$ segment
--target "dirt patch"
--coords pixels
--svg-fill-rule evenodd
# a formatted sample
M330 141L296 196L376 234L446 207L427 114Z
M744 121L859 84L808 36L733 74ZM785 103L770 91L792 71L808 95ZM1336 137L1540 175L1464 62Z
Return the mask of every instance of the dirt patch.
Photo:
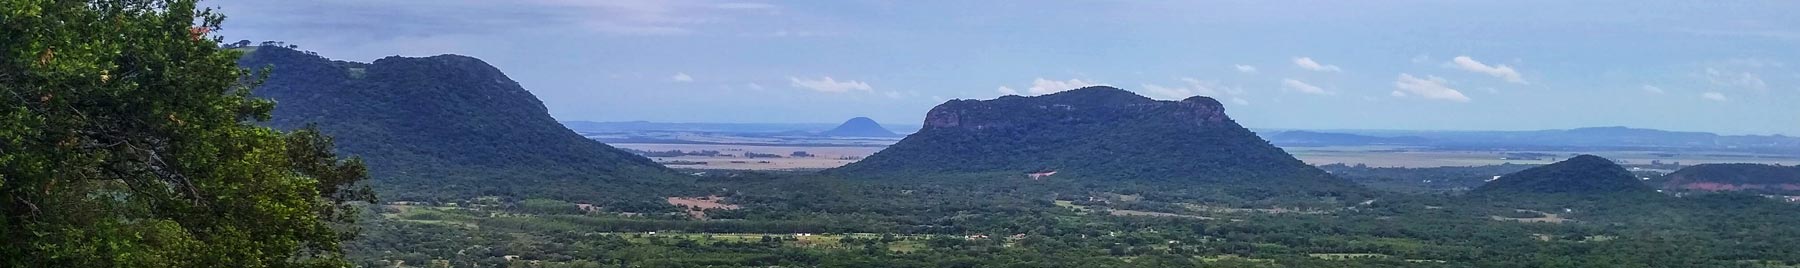
M1215 218L1200 216L1158 212L1128 210L1111 210L1109 215L1120 216L1141 216L1164 217L1177 217L1210 220Z
M1521 212L1528 212L1541 214L1541 217L1529 218L1514 218L1498 216L1490 216L1491 219L1499 221L1511 221L1533 223L1556 223L1558 224L1577 220L1560 217L1559 214L1530 210L1515 210Z
M706 219L705 211L710 210L731 210L740 209L739 205L721 203L726 199L722 197L716 196L690 197L667 197L666 202L673 205L686 208L689 215L696 219Z

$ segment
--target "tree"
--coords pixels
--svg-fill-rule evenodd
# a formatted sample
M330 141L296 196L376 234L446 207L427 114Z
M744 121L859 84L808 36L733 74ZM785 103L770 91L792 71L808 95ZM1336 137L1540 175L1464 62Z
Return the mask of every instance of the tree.
M78 1L0 0L0 57L0 209L0 267L347 267L338 242L352 236L353 201L373 201L373 194L357 184L368 176L359 159L341 160L331 151L331 139L309 128L286 133L254 124L267 119L274 103L248 95L261 80L234 64L240 52L221 49L221 39L207 34L218 29L224 17L207 9L197 9L194 0L100 0Z

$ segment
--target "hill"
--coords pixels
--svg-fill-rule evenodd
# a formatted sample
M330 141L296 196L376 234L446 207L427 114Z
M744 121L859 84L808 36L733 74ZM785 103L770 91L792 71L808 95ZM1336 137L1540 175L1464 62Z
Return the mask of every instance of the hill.
M819 135L837 137L897 137L902 136L885 128L875 121L866 117L855 117L830 130L819 133Z
M1557 163L1541 166L1502 176L1475 189L1472 193L1477 194L1563 194L1586 195L1618 193L1633 193L1652 192L1651 188L1634 177L1632 173L1608 159L1591 155L1580 155Z
M1287 154L1236 123L1224 113L1224 106L1212 98L1198 96L1179 101L1157 101L1117 88L1097 86L1032 97L1006 96L991 100L951 100L928 111L924 129L861 161L828 171L828 173L865 177L914 177L938 174L1019 174L1055 172L1049 179L1097 182L1170 182L1186 186L1205 184L1229 191L1239 189L1264 195L1270 190L1331 192L1355 188L1351 183L1336 178ZM1168 188L1157 188L1152 191L1174 191Z
M392 56L369 63L334 61L305 52L265 45L239 59L239 65L254 69L269 67L268 79L253 94L278 102L269 124L277 128L292 129L315 123L323 132L335 136L341 153L363 157L370 168L375 189L387 200L405 200L457 196L551 196L574 200L609 198L611 193L640 193L635 188L666 183L678 177L671 171L647 159L580 136L557 123L539 100L493 66L467 56L447 55L417 58Z
M1659 180L1658 186L1664 189L1691 191L1737 191L1772 194L1791 194L1800 193L1800 167L1754 164L1704 164L1687 167L1666 175Z

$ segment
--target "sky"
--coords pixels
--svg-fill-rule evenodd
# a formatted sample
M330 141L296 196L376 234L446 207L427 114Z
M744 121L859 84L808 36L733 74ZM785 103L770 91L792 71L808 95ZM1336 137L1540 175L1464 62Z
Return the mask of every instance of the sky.
M475 0L313 1L219 0L202 2L229 16L219 34L228 40L280 40L334 59L364 62L390 56L469 55L492 64L539 97L557 120L698 122L821 123L866 116L887 124L918 124L930 108L949 99L989 99L1008 94L1038 95L1090 85L1111 85L1157 99L1176 100L1199 94L1220 99L1238 123L1256 129L1524 130L1622 126L1735 134L1800 134L1800 15L1800 1L1250 1L735 1L545 0L479 1Z

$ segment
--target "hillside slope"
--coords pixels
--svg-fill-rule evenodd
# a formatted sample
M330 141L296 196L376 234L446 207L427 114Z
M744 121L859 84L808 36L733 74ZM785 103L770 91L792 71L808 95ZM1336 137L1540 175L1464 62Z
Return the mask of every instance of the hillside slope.
M1627 170L1608 159L1591 155L1581 155L1559 162L1533 168L1502 176L1475 189L1472 193L1477 194L1560 194L1591 195L1621 193L1646 193L1654 191Z
M616 192L630 193L635 188L678 181L673 172L647 159L580 136L556 122L537 98L492 66L472 57L445 55L419 58L389 57L370 63L333 61L318 56L279 47L260 47L240 60L240 66L255 69L266 66L272 71L256 95L277 101L270 125L287 130L315 123L324 132L335 136L341 152L363 157L370 167L376 189L386 198L401 200L450 196L500 195L505 196L551 196L579 200L592 199Z

